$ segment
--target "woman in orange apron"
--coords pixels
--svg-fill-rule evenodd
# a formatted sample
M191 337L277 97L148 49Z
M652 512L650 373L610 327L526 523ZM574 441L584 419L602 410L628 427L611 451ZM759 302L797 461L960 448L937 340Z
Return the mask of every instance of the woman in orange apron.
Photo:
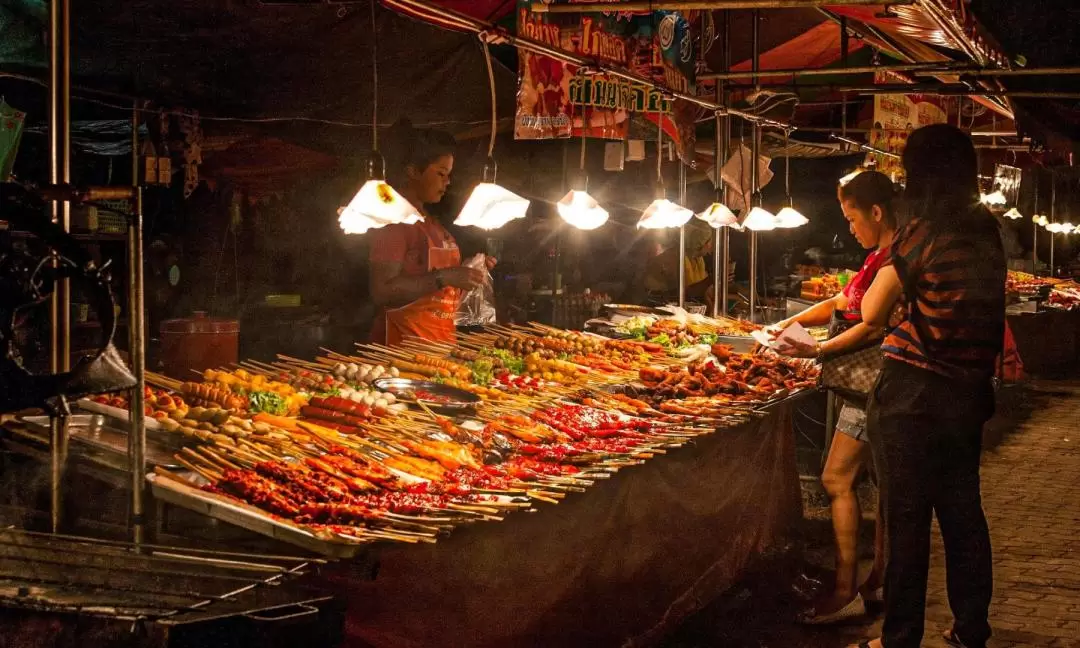
M370 290L372 299L378 308L371 335L372 342L396 345L409 336L435 341L454 342L456 332L454 319L460 294L480 285L486 279L483 271L462 266L460 252L454 239L438 220L427 212L426 206L440 202L449 185L453 164L454 140L448 135L435 131L414 129L406 123L393 128L390 139L397 142L389 151L389 180L392 186L425 216L425 222L412 225L392 225L370 233ZM489 258L489 267L495 263Z

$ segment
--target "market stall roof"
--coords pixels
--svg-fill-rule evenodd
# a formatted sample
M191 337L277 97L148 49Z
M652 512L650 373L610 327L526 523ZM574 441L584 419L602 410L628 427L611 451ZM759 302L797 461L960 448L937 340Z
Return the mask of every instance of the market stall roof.
M1077 26L1080 22L1080 3L1064 3L1054 0L1030 0L1020 3L1009 0L973 0L972 8L986 28L997 38L1013 57L1024 62L1029 68L1066 67L1075 68L1080 60L1080 40ZM1034 139L1059 152L1076 151L1080 142L1080 93L1080 76L1072 75L1009 77L1001 81L1007 89L1017 91L1072 94L1073 98L1034 97L1012 99L1020 130L1030 134Z
M435 124L452 131L467 129L490 119L487 77L477 38L437 29L380 8L374 36L367 3L289 4L203 0L170 4L167 10L152 0L97 0L72 3L73 84L151 99L156 105L199 110L206 122L218 117L268 121L289 118L336 124L337 140L345 139L350 148L368 149L372 104L372 47L377 36L379 71L379 122L386 124L406 115L416 124ZM8 0L0 8L0 70L22 72L45 78L45 5L39 0ZM512 109L516 74L497 65L497 91L504 114ZM499 2L456 2L475 11L489 7L495 11Z

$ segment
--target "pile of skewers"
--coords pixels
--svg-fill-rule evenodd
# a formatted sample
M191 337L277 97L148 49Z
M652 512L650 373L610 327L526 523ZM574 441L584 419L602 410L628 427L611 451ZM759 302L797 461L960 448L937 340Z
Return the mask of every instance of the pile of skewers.
M204 383L182 382L151 374L153 385L184 396L170 419L190 442L177 456L202 490L321 536L358 542L381 540L427 542L463 523L500 519L509 512L557 501L627 466L635 465L719 427L739 424L757 415L754 408L815 383L815 370L807 364L772 356L735 354L721 344L712 346L713 360L684 364L650 344L532 326L493 328L461 337L455 346L411 340L399 347L359 344L351 356L327 350L312 362L280 355L274 363L249 362L203 373ZM387 378L432 382L464 389L480 397L480 407L458 418L436 414L419 399L410 406L378 387ZM254 408L250 388L290 399L287 415Z

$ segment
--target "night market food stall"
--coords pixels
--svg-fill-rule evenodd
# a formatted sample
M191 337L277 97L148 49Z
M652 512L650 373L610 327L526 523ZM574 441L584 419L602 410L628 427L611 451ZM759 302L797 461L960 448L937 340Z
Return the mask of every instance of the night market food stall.
M257 594L295 574L319 570L347 606L347 635L375 645L498 645L647 643L659 638L732 584L753 559L776 545L801 512L791 420L796 399L815 390L815 365L748 350L759 323L724 317L719 305L728 303L725 264L731 229L747 232L750 249L750 320L758 320L758 234L806 224L786 187L786 205L774 215L762 206L760 165L750 163L748 191L723 191L699 214L685 207L686 165L680 164L679 198L669 199L658 167L657 195L638 221L639 228L679 229L681 257L684 225L695 216L715 229L714 316L687 317L684 310L607 322L599 336L537 324L482 327L445 344L409 339L397 347L361 344L300 358L287 355L222 364L195 374L168 376L145 371L142 332L132 335L133 392L71 393L75 416L55 407L52 417L21 417L7 425L6 448L52 467L52 524L59 527L60 448L68 444L77 476L129 489L133 545L87 550L77 543L58 549L66 553L108 554L112 565L148 551L167 564L139 564L145 574L174 573L173 550L159 551L146 544L149 532L201 542L209 519L215 546L255 554L182 556L187 563L258 571L239 588ZM688 103L716 117L715 161L727 158L735 118L752 124L748 156L759 159L765 127L780 132L787 152L792 126L768 113L732 108L722 74L751 76L723 61L715 101L689 91L682 52L690 26L668 12L660 17L667 87L599 59L628 55L607 33L567 53L550 37L560 25L525 15L515 35L483 21L418 0L386 0L385 5L452 29L481 33L490 83L495 86L488 46L508 42L522 48L529 110L519 105L515 133L575 127L575 115L558 112L623 81L641 92L641 112L676 113L675 101ZM354 234L417 217L374 170L341 217L342 228ZM301 594L280 601L236 602L229 612L252 623L339 620L325 596ZM524 215L529 201L497 184L494 160L459 220L487 229ZM232 598L232 593L200 586L202 596L134 609L131 600L111 601L119 619L165 619ZM600 226L608 216L583 185L559 201L559 217L585 232ZM846 59L848 16L877 21L853 8L830 16L814 36L840 31ZM123 194L134 205L130 247L140 268L142 216L137 189ZM687 121L663 116L655 119L660 140L682 140ZM589 128L629 129L617 107ZM826 296L840 281L811 279L807 297ZM556 1L541 7L519 2L526 14L576 9ZM130 310L140 312L141 278L132 272ZM759 72L758 16L754 13L752 68ZM568 75L571 97L563 95L547 76ZM319 557L271 561L268 553L312 553ZM678 304L685 306L686 272L680 263ZM1074 288L1062 285L1056 301L1063 306ZM880 142L868 152L896 156ZM714 164L716 186L723 186L721 164ZM137 110L132 150L139 150ZM990 47L976 38L973 53ZM72 203L89 195L65 193ZM950 37L969 45L963 31Z

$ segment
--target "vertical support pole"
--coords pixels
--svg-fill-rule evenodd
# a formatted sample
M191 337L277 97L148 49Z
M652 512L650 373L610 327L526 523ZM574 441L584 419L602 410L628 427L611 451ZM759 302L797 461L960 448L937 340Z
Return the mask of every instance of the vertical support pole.
M730 263L730 228L725 227L717 229L714 239L714 288L713 317L726 313L729 293L728 268ZM730 148L730 118L726 116L716 116L716 150L715 181L717 201L725 204L725 192L721 175L721 167ZM730 10L724 10L721 17L722 53L722 72L730 71L731 60L730 37ZM716 102L726 107L728 102L725 80L718 80L716 88Z
M70 184L70 0L52 0L49 5L49 107L50 184ZM70 280L64 279L57 282L50 303L50 366L53 373L69 371L70 365ZM59 531L62 515L62 484L67 455L68 431L66 413L53 418L50 425L50 502L51 526L54 533ZM50 212L52 222L60 224L65 231L70 230L70 205L65 201L53 201Z
M135 188L131 222L128 229L128 314L130 363L137 382L130 399L131 405L130 428L128 439L128 463L130 471L131 501L130 516L134 543L138 545L145 541L144 485L146 432L144 416L145 358L145 334L143 260L143 218L142 195L139 183L139 104L137 100L132 107L132 183Z
M678 305L681 309L685 307L687 285L686 268L686 228L685 225L679 228L679 284ZM687 187L686 168L681 159L677 159L678 167L679 204L685 206L687 195Z
M848 20L846 16L842 16L839 23L840 35L840 45L841 67L848 67L850 44L850 37L848 29ZM847 137L848 123L848 96L846 92L841 95L841 132L842 136Z
M1056 216L1056 173L1051 169L1051 205L1049 222L1052 224L1058 222ZM1053 231L1049 231L1050 246L1048 262L1049 266L1049 276L1052 277L1056 276L1055 257L1056 235Z
M758 235L757 231L751 231L749 238L749 292L750 320L754 322L757 318L757 297ZM759 123L755 120L752 124L751 184L751 204L749 208L753 207L758 197L759 185L759 170L760 140L761 132ZM759 39L760 17L760 10L753 10L752 15L752 69L755 87L760 87L760 80L758 76L760 43Z
M1031 257L1032 263L1031 274L1037 277L1037 252L1038 230L1038 223L1034 222L1035 215L1038 215L1038 203L1040 187L1039 182L1040 178L1036 168L1034 174L1035 189L1034 204L1032 217L1033 237Z

